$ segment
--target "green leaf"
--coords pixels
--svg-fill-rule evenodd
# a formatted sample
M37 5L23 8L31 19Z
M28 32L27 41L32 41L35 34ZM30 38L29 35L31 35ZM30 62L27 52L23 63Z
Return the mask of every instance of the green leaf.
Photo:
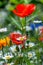
M30 60L26 57L25 56L23 57L25 62L26 62L27 65L31 65Z
M43 3L43 0L38 0L42 3Z
M31 0L24 0L24 3L27 4L31 2Z
M18 4L19 2L19 0L10 0L10 2L14 4Z
M11 20L12 20L11 23L11 24L15 24L17 27L17 28L21 29L22 28L18 21L14 19L14 18L10 16Z
M0 0L0 5L1 7L2 3Z

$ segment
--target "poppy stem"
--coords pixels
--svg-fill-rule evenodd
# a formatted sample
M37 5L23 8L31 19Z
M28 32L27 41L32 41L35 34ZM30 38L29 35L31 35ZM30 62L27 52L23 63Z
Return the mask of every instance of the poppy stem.
M23 35L27 34L26 33L26 17L22 18L19 19L21 20L19 20L22 27L21 30Z
M26 35L26 18L25 16L25 20L24 23L25 21L24 26L24 35Z
M24 35L26 35L26 16L25 19L25 25L23 29L24 33L23 31Z

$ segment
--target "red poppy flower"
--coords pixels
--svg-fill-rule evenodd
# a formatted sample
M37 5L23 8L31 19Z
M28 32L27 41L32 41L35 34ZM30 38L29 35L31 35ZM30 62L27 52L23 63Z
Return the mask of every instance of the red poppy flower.
M35 4L31 4L23 5L25 4L20 4L15 7L17 8L13 10L13 13L20 17L25 17L31 14L35 11L36 7L36 5Z
M26 36L22 36L21 34L17 33L12 33L11 32L10 37L13 43L15 43L17 45L23 44L26 40Z

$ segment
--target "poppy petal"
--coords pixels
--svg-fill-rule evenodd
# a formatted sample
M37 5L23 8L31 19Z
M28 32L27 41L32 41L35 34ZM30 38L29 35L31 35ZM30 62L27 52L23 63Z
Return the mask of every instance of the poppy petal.
M13 10L13 13L17 15L17 16L24 17L23 14L24 13L19 13L15 10Z
M25 5L24 4L20 4L16 6L17 11L20 13L22 13L24 11L25 7Z
M31 14L35 11L36 7L34 4L30 4L26 5L26 7L24 11L23 10L24 16L27 16Z

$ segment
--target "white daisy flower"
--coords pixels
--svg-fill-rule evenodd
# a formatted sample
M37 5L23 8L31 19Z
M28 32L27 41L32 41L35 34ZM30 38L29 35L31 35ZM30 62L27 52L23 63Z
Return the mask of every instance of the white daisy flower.
M0 28L0 32L7 32L7 28L6 27L4 28Z
M28 57L30 58L34 57L33 56L32 52L28 52Z
M32 42L29 42L29 48L34 46L36 45Z
M35 23L42 23L42 21L34 20L36 21L32 21Z
M1 58L7 60L12 58L15 57L11 54L6 55L8 54L6 54Z
M35 56L35 52L28 52L28 56L29 58L33 58Z
M7 60L13 58L11 57L14 57L9 55L1 58Z

